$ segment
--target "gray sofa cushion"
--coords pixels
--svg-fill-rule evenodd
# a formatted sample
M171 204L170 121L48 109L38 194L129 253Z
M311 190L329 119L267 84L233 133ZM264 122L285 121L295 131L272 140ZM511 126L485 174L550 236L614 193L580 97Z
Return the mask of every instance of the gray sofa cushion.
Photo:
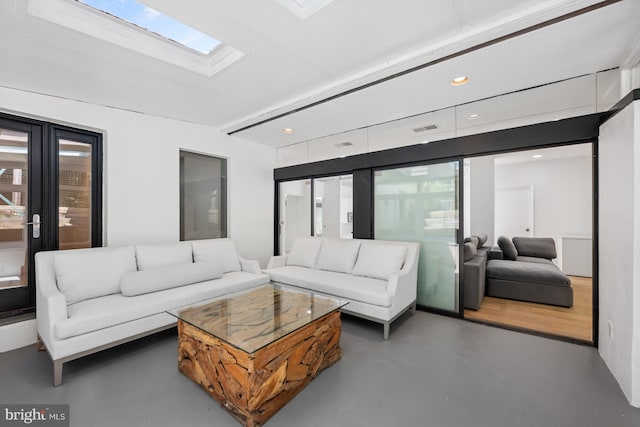
M464 244L463 250L464 260L465 262L470 261L476 255L477 251L477 249L474 243L475 242L470 241L465 243Z
M559 270L555 265L520 261L498 260L490 260L487 265L487 277L490 278L511 281L532 283L545 285L560 286L570 286L570 279Z
M535 263L548 264L555 265L552 260L544 258L525 256L520 256L520 255L516 257L516 261L520 261L527 262Z
M523 256L536 257L540 258L553 259L557 257L555 243L553 238L533 237L514 237L513 240L518 255Z
M515 260L518 255L518 252L515 245L509 238L504 236L500 236L497 243L503 253L503 258L506 260Z

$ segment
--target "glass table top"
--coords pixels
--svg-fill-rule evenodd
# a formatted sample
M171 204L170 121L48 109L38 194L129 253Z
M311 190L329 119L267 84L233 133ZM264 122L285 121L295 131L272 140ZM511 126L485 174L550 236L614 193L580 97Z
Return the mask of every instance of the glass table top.
M308 291L272 283L256 288L197 303L191 306L178 308L166 312L181 320L247 353L252 353L281 338L346 305L347 301L333 298Z

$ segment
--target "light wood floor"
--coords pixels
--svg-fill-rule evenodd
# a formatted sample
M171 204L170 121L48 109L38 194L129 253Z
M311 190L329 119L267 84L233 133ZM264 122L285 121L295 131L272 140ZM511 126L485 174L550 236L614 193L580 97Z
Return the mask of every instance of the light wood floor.
M465 318L511 326L578 339L591 342L592 338L592 278L570 276L574 294L574 305L571 309L543 304L524 302L485 296L479 310L477 311L465 309Z

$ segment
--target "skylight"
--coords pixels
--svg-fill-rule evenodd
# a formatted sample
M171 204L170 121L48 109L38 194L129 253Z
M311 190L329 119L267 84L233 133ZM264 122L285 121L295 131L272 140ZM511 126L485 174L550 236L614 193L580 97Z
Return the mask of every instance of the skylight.
M135 0L75 0L81 3L130 23L206 55L210 54L221 42L201 32L155 10Z

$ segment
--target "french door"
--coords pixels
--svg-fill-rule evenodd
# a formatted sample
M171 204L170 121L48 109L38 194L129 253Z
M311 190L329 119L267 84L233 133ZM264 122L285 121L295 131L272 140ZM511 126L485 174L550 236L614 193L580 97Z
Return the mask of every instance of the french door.
M33 310L35 303L35 281L34 254L43 250L81 248L101 245L102 226L101 163L101 135L92 132L0 114L0 318Z

